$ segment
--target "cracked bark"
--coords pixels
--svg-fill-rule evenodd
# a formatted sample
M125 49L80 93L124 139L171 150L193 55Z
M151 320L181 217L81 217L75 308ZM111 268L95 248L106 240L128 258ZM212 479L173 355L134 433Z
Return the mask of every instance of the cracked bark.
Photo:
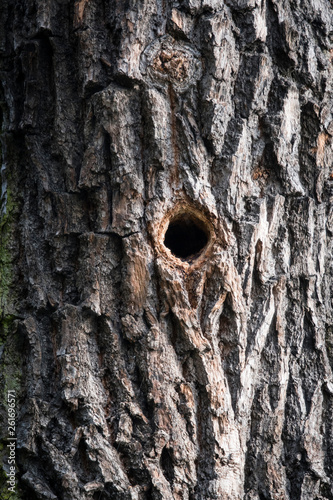
M333 499L333 346L332 293L333 209L332 6L329 0L234 0L133 1L108 0L46 2L3 0L1 41L3 185L2 209L8 216L9 198L16 203L1 231L7 230L12 270L11 294L2 297L2 318L11 324L3 352L2 390L12 350L19 354L18 366L22 373L18 404L17 457L20 495L25 499L101 500L160 499L192 500ZM206 229L208 244L201 254L179 259L163 244L169 220L183 215L196 217ZM5 434L5 413L2 409L2 426Z

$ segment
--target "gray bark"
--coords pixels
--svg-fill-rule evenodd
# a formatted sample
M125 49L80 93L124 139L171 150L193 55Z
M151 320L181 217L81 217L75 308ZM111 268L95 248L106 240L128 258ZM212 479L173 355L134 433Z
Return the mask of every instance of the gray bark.
M333 326L332 317L333 151L332 60L333 8L329 0L169 0L93 0L67 1L1 0L2 141L3 165L2 226L2 393L13 383L18 393L17 451L18 493L23 499L102 500L184 499L189 500L333 499ZM174 244L192 244L185 230L190 219L207 243L202 251L186 251L182 258L164 239L170 224L180 225L186 240ZM6 409L3 405L1 425L6 438Z

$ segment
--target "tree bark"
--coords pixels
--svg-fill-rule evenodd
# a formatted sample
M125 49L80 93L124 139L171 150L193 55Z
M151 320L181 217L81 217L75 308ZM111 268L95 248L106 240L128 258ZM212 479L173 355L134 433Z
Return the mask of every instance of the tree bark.
M2 389L1 434L7 438L6 390L17 390L17 496L24 499L101 500L183 499L190 500L333 499L333 328L332 313L333 155L332 56L333 10L330 0L169 0L57 0L1 0L2 207L1 244ZM4 465L2 493L7 491ZM0 453L5 464L6 445Z

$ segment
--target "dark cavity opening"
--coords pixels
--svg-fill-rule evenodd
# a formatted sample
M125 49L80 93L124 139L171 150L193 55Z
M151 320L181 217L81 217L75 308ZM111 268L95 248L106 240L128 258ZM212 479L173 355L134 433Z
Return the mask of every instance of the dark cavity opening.
M183 259L187 259L200 253L208 243L208 236L205 230L203 222L192 215L182 214L172 219L165 234L164 243L167 248L177 257Z

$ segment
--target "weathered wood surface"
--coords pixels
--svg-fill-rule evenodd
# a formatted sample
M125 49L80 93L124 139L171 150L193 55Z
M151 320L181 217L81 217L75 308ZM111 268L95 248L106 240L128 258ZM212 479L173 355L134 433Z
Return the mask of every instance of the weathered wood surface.
M1 261L10 282L1 304L7 338L3 353L3 391L11 360L16 359L21 372L18 429L18 462L21 494L23 499L104 500L182 499L186 500L333 499L333 328L332 315L333 153L332 58L333 8L329 0L180 0L96 0L66 1L2 0L1 20L3 143L3 242L10 257ZM201 217L210 239L208 250L197 259L181 262L166 249L163 240L169 219L180 211Z

